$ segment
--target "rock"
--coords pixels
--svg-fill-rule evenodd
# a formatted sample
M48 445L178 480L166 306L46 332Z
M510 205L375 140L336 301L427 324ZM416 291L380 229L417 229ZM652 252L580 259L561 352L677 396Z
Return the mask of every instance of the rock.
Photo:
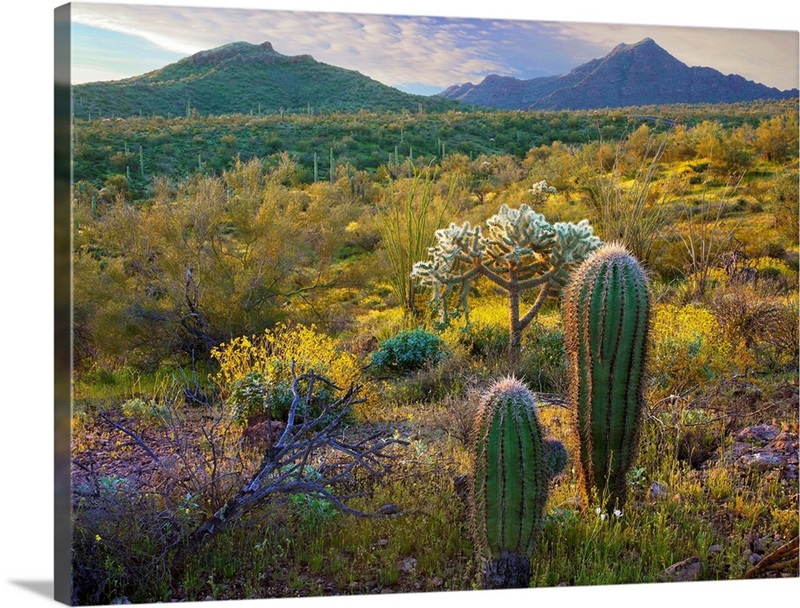
M723 547L722 546L718 544L713 544L715 545L711 545L708 549L708 552L710 556L719 554L723 551Z
M763 445L775 439L780 434L780 429L775 426L768 424L761 424L747 427L738 433L735 437L735 441Z
M438 588L443 586L443 581L444 580L439 577L434 577L431 582L432 586Z
M799 443L797 437L788 431L783 431L772 440L766 447L767 450L788 451L796 453L798 448Z
M686 582L699 580L702 573L702 562L701 558L695 556L674 564L666 569L661 576L664 581L671 582Z
M412 557L408 557L401 563L400 567L400 571L406 574L412 572L416 568L417 564L417 560Z
M660 500L664 498L668 495L669 488L664 484L655 480L651 484L648 490L648 499L651 501L656 501Z
M384 546L388 545L388 540L383 538L377 540L376 545L380 547L384 547Z
M754 452L756 453L747 454L739 458L738 462L745 467L759 471L765 471L774 468L780 468L786 465L786 460L784 456L778 452L768 451Z
M123 596L124 597L119 597L114 599L111 601L111 605L123 605L132 604L132 603L128 598Z
M750 548L754 554L755 553L763 555L767 550L770 544L771 545L773 540L771 536L763 536L765 537L751 539L750 543Z

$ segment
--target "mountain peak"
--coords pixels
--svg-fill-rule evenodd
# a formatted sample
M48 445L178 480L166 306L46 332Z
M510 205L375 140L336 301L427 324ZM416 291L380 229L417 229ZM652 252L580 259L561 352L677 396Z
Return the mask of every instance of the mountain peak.
M501 79L488 77L479 85L467 88L449 89L440 95L471 104L509 109L584 109L678 103L728 103L761 99L782 99L796 96L796 91L782 91L749 81L737 75L726 76L712 68L689 67L660 46L652 38L646 37L633 44L618 43L606 56L586 62L563 75L520 80L509 77Z
M267 59L273 60L287 57L280 53L276 52L270 42L266 41L260 44L255 44L243 41L237 41L207 50L201 51L184 59L195 64L205 65L212 64L220 64L230 60L251 61L257 61Z
M641 50L648 51L660 51L664 53L668 53L664 49L657 44L651 37L646 37L641 40L632 44L621 43L614 47L607 57L610 57L621 52Z

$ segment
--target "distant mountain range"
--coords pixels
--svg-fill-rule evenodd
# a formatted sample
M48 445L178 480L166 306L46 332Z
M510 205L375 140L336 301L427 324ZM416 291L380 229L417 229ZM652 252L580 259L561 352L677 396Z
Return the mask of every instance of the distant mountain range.
M73 87L73 113L78 118L123 117L143 115L180 116L193 112L203 115L214 115L238 113L316 112L355 112L361 109L397 112L408 110L444 111L459 106L457 102L436 96L411 95L372 79L357 72L319 62L309 55L287 56L275 51L269 41L259 45L242 42L236 42L189 56L158 70L123 80L79 84Z
M783 91L750 81L738 75L725 75L708 67L689 67L673 57L651 39L647 38L633 45L620 44L606 56L581 65L565 75L535 78L527 80L491 75L477 85L470 83L452 86L435 96L411 95L350 70L319 62L309 55L289 56L276 52L268 41L260 45L238 42L200 52L146 74L122 80L73 85L73 114L80 118L123 117L143 115L180 116L195 113L206 115L291 112L419 111L437 112L467 106L531 110L570 110L683 103L727 103L765 99L797 98L798 90Z
M437 95L445 98L457 100L467 104L504 109L541 110L580 110L613 107L672 104L677 103L729 103L767 99L789 99L798 97L798 89L783 91L750 81L738 75L727 75L708 67L690 67L676 59L649 37L631 45L619 44L605 57L590 61L563 75L542 77L524 80L496 75L490 75L477 85L470 83L452 86Z

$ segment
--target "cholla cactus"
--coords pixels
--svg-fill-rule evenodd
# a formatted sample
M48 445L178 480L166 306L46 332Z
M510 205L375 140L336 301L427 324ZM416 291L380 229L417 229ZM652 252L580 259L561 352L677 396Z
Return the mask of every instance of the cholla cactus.
M497 214L486 221L486 231L466 223L461 226L454 224L435 233L435 246L429 249L430 260L415 263L411 276L433 289L432 304L446 323L458 310L450 302L455 298L462 309L467 313L467 295L471 282L479 277L485 277L508 292L510 315L509 330L510 336L509 353L512 361L518 360L522 332L538 313L547 298L555 293L568 282L570 270L590 255L601 243L586 219L576 224L569 222L549 223L542 214L535 212L526 204L515 210L504 205ZM524 315L520 314L521 294L531 290L538 290L537 297Z
M550 194L554 194L557 192L556 188L549 186L545 180L543 180L533 184L529 192L532 196L535 203L542 203Z

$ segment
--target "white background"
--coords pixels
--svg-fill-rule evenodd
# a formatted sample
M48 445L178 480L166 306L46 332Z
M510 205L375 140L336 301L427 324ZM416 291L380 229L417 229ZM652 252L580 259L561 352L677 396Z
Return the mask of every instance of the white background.
M0 65L2 134L0 144L0 244L2 248L0 284L0 490L2 513L0 520L0 606L10 608L51 605L53 570L53 509L52 320L53 150L52 143L53 9L61 3L39 0L12 0L3 7ZM144 0L137 3L321 11L360 12L594 22L614 22L744 28L798 30L798 12L783 0L720 3L677 0L662 2L614 2L565 0L528 6L519 0L494 0L487 2L440 0L394 2L357 0L328 2L247 0L224 2L174 0L158 2ZM552 605L629 606L753 606L768 602L780 605L800 596L800 578L780 581L748 581L530 590L522 591L450 593L306 600L254 600L246 606L398 607L411 601L425 608L451 602L466 605L500 602L512 605Z

